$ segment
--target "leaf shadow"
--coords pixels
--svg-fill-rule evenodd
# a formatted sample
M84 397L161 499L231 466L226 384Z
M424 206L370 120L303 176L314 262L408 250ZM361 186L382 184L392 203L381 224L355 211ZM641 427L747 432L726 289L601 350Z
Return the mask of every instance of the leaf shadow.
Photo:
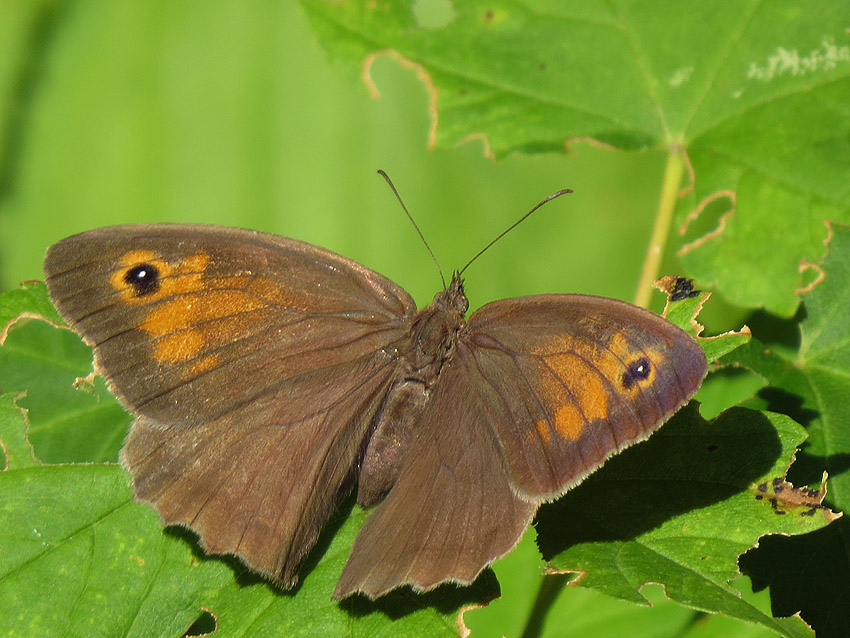
M712 422L706 422L699 416L697 404L693 402L675 416L649 440L626 450L607 462L605 466L583 483L556 501L540 508L535 523L538 534L538 545L546 561L571 547L583 544L633 540L679 515L713 505L747 489L774 466L782 451L781 443L774 427L762 413L741 408L732 408Z
M850 561L847 556L846 540L850 535L850 520L845 516L823 528L806 534L794 536L770 535L761 539L758 546L741 555L738 562L742 572L751 578L753 591L757 592L769 587L772 614L780 618L798 614L821 636L845 636L850 623Z
M759 390L757 394L766 404L766 409L770 411L785 414L804 427L808 427L812 422L820 416L819 412L805 406L805 398L797 394L792 393L780 388L771 386L767 386Z
M761 309L755 310L747 316L744 322L757 337L759 341L769 347L780 346L794 352L799 351L801 338L800 325L808 316L805 304L801 303L793 316L789 317L781 317Z
M409 614L429 608L442 615L452 614L462 607L469 605L483 605L500 596L500 588L497 578L491 569L487 568L469 586L461 586L449 583L441 585L428 592L418 593L409 587L404 587L394 590L373 601L362 595L358 594L345 599L338 604L356 619L376 613L382 614L390 619L395 620Z
M299 568L299 580L293 587L286 589L250 569L238 556L231 554L209 554L201 547L198 535L191 529L177 525L167 526L164 531L165 534L182 540L190 546L194 558L199 561L218 561L228 566L234 574L234 580L239 587L248 587L256 585L266 585L277 595L291 597L297 595L303 585L304 578L311 573L327 553L338 531L350 516L355 502L353 498L346 498L334 513L323 529L316 543Z

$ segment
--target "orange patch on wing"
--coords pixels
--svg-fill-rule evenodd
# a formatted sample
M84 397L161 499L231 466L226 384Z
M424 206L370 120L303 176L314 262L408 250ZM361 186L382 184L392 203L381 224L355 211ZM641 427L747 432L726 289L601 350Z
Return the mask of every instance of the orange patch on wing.
M120 294L123 301L136 305L147 305L174 295L202 289L202 277L210 257L205 254L191 255L175 264L171 264L150 250L132 250L121 256L118 261L119 266L110 277L111 284ZM134 287L124 279L130 269L144 265L151 265L157 270L158 286L157 291L141 296L137 295Z
M540 437L544 444L549 445L551 441L551 435L547 423L542 419L537 421L536 426L537 431Z
M171 364L186 361L196 356L200 350L204 347L205 341L203 336L198 330L184 330L179 332L167 334L163 336L156 342L154 356L158 361Z
M194 376L214 368L219 364L219 358L215 355L209 355L204 357L192 365L191 372Z
M555 419L556 426L560 435L564 438L575 441L579 439L583 433L588 422L578 408L573 403L565 403L556 410Z
M540 379L544 389L539 396L547 405L547 410L552 416L557 434L567 440L578 440L591 422L609 419L610 400L617 394L634 397L656 378L658 367L665 365L668 358L662 345L652 349L642 350L637 348L625 333L614 333L607 343L582 340L568 335L562 335L543 344L536 352L549 368L550 373L544 373ZM649 372L646 378L626 388L623 383L623 375L628 372L628 366L644 357L649 361ZM537 428L542 437L541 422L537 422Z
M205 348L223 346L249 333L251 312L267 306L255 297L236 290L211 290L187 294L167 301L152 310L140 327L153 336L162 338L155 350L155 357L160 361L172 363L188 359L200 355ZM195 364L206 370L216 363L208 358Z
M605 377L600 374L599 359L588 362L585 358L572 353L561 353L545 357L546 363L572 393L560 392L561 400L556 403L555 424L560 435L564 438L574 440L580 436L586 424L597 419L606 419L608 415L608 393L610 389Z
M110 278L112 285L121 295L122 300L133 305L151 306L139 327L153 337L152 354L161 363L173 364L187 361L200 355L213 342L221 346L244 330L244 322L233 316L265 306L263 300L240 289L245 283L245 278L237 276L224 278L204 278L210 259L207 254L201 253L187 256L176 262L169 262L151 250L131 250L118 259L118 266ZM131 283L124 281L129 270L141 266L152 266L157 272L157 289L149 294L139 296ZM217 356L206 356L194 364L193 371L206 371L218 363Z
M209 256L205 254L197 254L186 257L173 266L168 265L168 272L160 272L161 281L159 289L156 294L151 296L153 301L176 295L181 295L204 290L203 276L209 261Z
M215 289L209 290L202 294L196 295L192 301L191 313L196 322L208 321L237 315L262 308L268 305L265 301L241 290L232 289Z
M191 297L174 299L164 303L150 313L140 327L152 335L159 336L166 335L187 328L190 324L192 309Z
M614 333L608 343L585 341L565 335L558 338L557 343L547 343L542 358L564 386L552 380L545 382L544 397L548 399L554 413L554 421L558 435L569 440L578 440L589 423L598 420L606 420L609 416L610 398L613 394L626 392L633 396L640 391L641 384L636 384L627 390L623 386L622 379L629 363L640 357L646 357L650 363L649 382L653 377L657 366L662 365L665 359L663 352L637 350L627 336L621 333Z
M199 374L220 364L219 355L209 354L210 350L221 347L252 333L256 312L276 304L297 308L302 305L287 297L288 290L270 278L256 277L250 272L238 273L231 276L207 275L211 257L204 253L189 255L177 261L168 262L152 250L131 250L119 258L116 269L110 277L111 284L120 293L122 301L145 308L145 315L138 328L150 335L152 355L160 363L175 364L196 360L189 369L189 374ZM125 281L128 271L139 266L151 266L156 269L157 287L151 293L139 295L133 285Z
M243 313L262 308L267 305L260 300L239 290L228 289L222 290L213 288L194 292L188 292L161 304L150 313L141 327L148 332L155 335L162 335L208 322L207 331L220 331L223 325L229 324L235 328L237 322L229 320Z

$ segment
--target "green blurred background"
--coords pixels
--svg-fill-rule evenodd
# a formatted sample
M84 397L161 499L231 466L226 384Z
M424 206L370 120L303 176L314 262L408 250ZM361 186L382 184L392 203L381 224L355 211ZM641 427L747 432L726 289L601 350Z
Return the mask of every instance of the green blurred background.
M22 280L41 278L41 260L48 245L69 234L106 224L163 221L216 223L270 231L319 244L362 262L404 285L421 305L439 288L439 278L427 254L376 169L389 172L447 272L464 264L478 249L549 193L568 186L577 192L546 207L511 234L468 272L467 287L473 308L493 298L551 291L576 291L632 299L655 210L664 159L662 152L611 153L580 142L569 155L516 156L498 164L485 157L481 140L453 149L428 150L428 95L414 73L387 58L378 59L371 73L382 97L371 100L364 84L352 84L324 55L298 5L267 0L163 2L34 0L2 4L0 14L0 282L5 290Z

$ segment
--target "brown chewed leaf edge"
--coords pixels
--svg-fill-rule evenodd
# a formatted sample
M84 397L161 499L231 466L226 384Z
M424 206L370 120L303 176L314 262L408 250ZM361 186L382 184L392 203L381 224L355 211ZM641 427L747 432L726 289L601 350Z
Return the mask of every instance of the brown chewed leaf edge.
M18 400L26 394L22 392L11 393L7 392L0 392L0 447L3 457L0 461L0 472L37 466L41 464L36 457L28 436L29 426L26 411L18 406Z
M4 344L11 326L19 321L32 318L42 320L58 327L66 324L61 318L47 296L44 283L37 281L22 282L20 288L3 293L0 299L0 345Z
M748 326L744 325L740 329L708 337L702 336L705 327L697 321L697 317L712 293L696 289L693 280L684 277L668 275L658 279L653 286L667 295L667 302L662 315L696 339L704 351L709 364L749 341L752 335Z
M824 472L820 487L816 490L806 487L796 487L783 478L775 478L771 481L759 483L756 487L757 493L754 499L767 501L776 515L796 515L810 518L820 511L827 522L831 522L841 517L844 513L832 511L822 504L827 492L827 473Z

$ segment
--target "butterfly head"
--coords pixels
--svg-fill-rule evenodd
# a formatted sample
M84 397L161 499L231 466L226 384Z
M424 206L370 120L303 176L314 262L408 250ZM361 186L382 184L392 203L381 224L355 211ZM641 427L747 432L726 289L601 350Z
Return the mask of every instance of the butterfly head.
M447 288L436 295L433 302L434 306L462 316L466 313L469 307L469 303L464 291L464 283L460 273L456 271L453 275L451 282Z

